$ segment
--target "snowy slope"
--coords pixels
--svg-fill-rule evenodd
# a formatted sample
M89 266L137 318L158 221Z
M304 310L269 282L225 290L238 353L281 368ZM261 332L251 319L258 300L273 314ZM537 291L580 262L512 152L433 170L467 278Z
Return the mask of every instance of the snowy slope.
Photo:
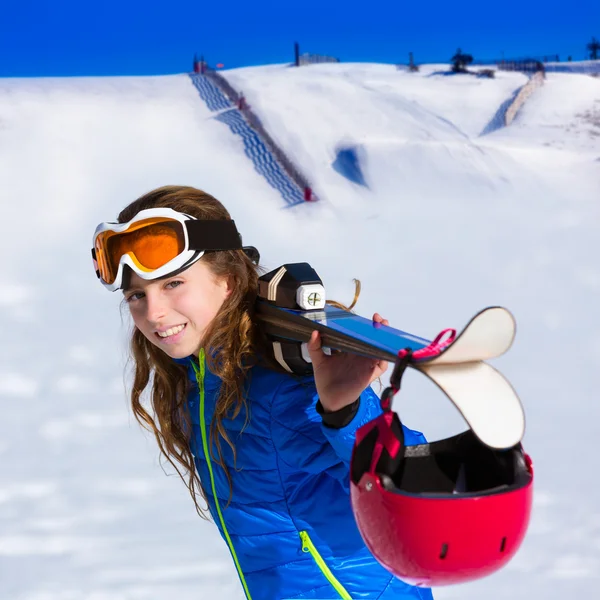
M397 70L393 65L368 65L336 64L294 69L284 66L260 67L227 71L224 75L236 89L242 91L267 128L295 160L302 165L307 176L318 171L315 189L337 207L348 208L348 200L365 191L356 188L328 167L335 162L340 150L350 149L356 153L368 171L365 175L366 186L383 199L392 201L400 195L416 201L426 193L448 198L450 177L457 183L451 187L459 196L464 194L464 172L470 170L473 161L482 162L481 169L497 170L494 158L488 159L468 141L479 134L493 117L499 106L528 80L519 73L500 73L497 80L484 80L469 76L449 76L443 66L423 67L417 75ZM433 169L443 172L443 176L432 178L427 175Z
M436 598L562 598L595 594L600 569L600 488L592 475L600 410L595 400L595 375L600 365L598 234L600 229L599 178L600 139L583 115L598 108L600 81L582 76L550 74L546 86L534 94L511 128L479 136L501 106L527 79L507 72L492 80L436 74L442 66L424 66L416 76L387 65L336 65L290 69L279 65L226 71L226 77L248 100L275 139L313 181L322 202L284 210L282 197L256 171L244 153L243 142L206 107L188 77L0 80L0 178L6 226L0 239L2 257L0 290L5 336L0 368L0 599L41 600L241 597L227 549L211 524L199 521L180 481L161 472L152 440L141 433L129 413L122 377L129 321L117 294L107 294L94 278L89 257L90 237L98 221L112 218L130 199L167 182L204 188L228 205L247 243L259 246L267 268L294 261L310 261L322 276L332 298L346 301L353 295L352 277L360 278L364 287L357 309L364 316L378 310L399 327L427 337L448 326L461 327L475 311L489 304L503 304L515 313L519 329L512 352L494 362L512 381L524 401L528 420L525 442L536 466L536 503L531 530L520 553L503 572L473 584L436 590ZM435 439L464 428L455 411L416 374L407 380L397 407L407 423ZM347 157L353 157L365 178L363 186L348 179Z
M600 145L600 79L581 74L569 74L547 73L544 86L538 90L524 106L509 130L502 132L502 136L508 141L513 140L520 145L526 143L537 147L556 148L586 154L592 159L597 158Z

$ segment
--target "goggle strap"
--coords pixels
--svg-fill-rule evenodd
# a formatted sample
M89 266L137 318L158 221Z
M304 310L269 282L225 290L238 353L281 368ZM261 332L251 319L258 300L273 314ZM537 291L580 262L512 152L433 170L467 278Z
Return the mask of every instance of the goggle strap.
M200 251L216 251L242 249L242 241L233 220L202 220L190 219L185 222L188 234L190 249Z

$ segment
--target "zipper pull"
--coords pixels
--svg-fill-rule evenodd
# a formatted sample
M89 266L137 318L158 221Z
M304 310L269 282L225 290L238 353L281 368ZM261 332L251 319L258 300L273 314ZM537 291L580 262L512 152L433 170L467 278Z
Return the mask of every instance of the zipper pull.
M300 534L301 540L303 545L302 546L302 551L306 553L310 553L310 548L308 544L308 542L307 535L305 531L301 531Z

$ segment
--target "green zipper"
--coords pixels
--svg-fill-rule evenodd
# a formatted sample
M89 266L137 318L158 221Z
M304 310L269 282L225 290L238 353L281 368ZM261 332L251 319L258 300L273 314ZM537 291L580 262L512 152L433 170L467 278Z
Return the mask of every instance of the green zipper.
M224 521L217 496L213 472L211 462L211 457L209 452L206 432L205 413L204 409L205 405L204 380L205 376L205 357L204 350L201 349L198 356L199 368L192 362L198 385L199 391L200 405L199 407L202 442L211 482L211 487L217 511L223 531L235 564L241 582L247 599L251 600L251 596L249 591L233 545Z
M302 541L302 550L306 553L310 553L327 580L344 600L352 600L352 598L341 584L335 577L323 559L314 545L307 531L300 531L300 537Z

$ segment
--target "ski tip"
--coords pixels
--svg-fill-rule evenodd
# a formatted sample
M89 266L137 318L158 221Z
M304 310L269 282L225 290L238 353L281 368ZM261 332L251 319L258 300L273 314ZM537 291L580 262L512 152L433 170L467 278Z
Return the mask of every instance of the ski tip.
M427 360L428 364L442 364L471 362L491 359L500 356L509 350L514 341L516 333L516 320L508 309L498 306L492 306L484 309L475 315L453 341L437 355Z

